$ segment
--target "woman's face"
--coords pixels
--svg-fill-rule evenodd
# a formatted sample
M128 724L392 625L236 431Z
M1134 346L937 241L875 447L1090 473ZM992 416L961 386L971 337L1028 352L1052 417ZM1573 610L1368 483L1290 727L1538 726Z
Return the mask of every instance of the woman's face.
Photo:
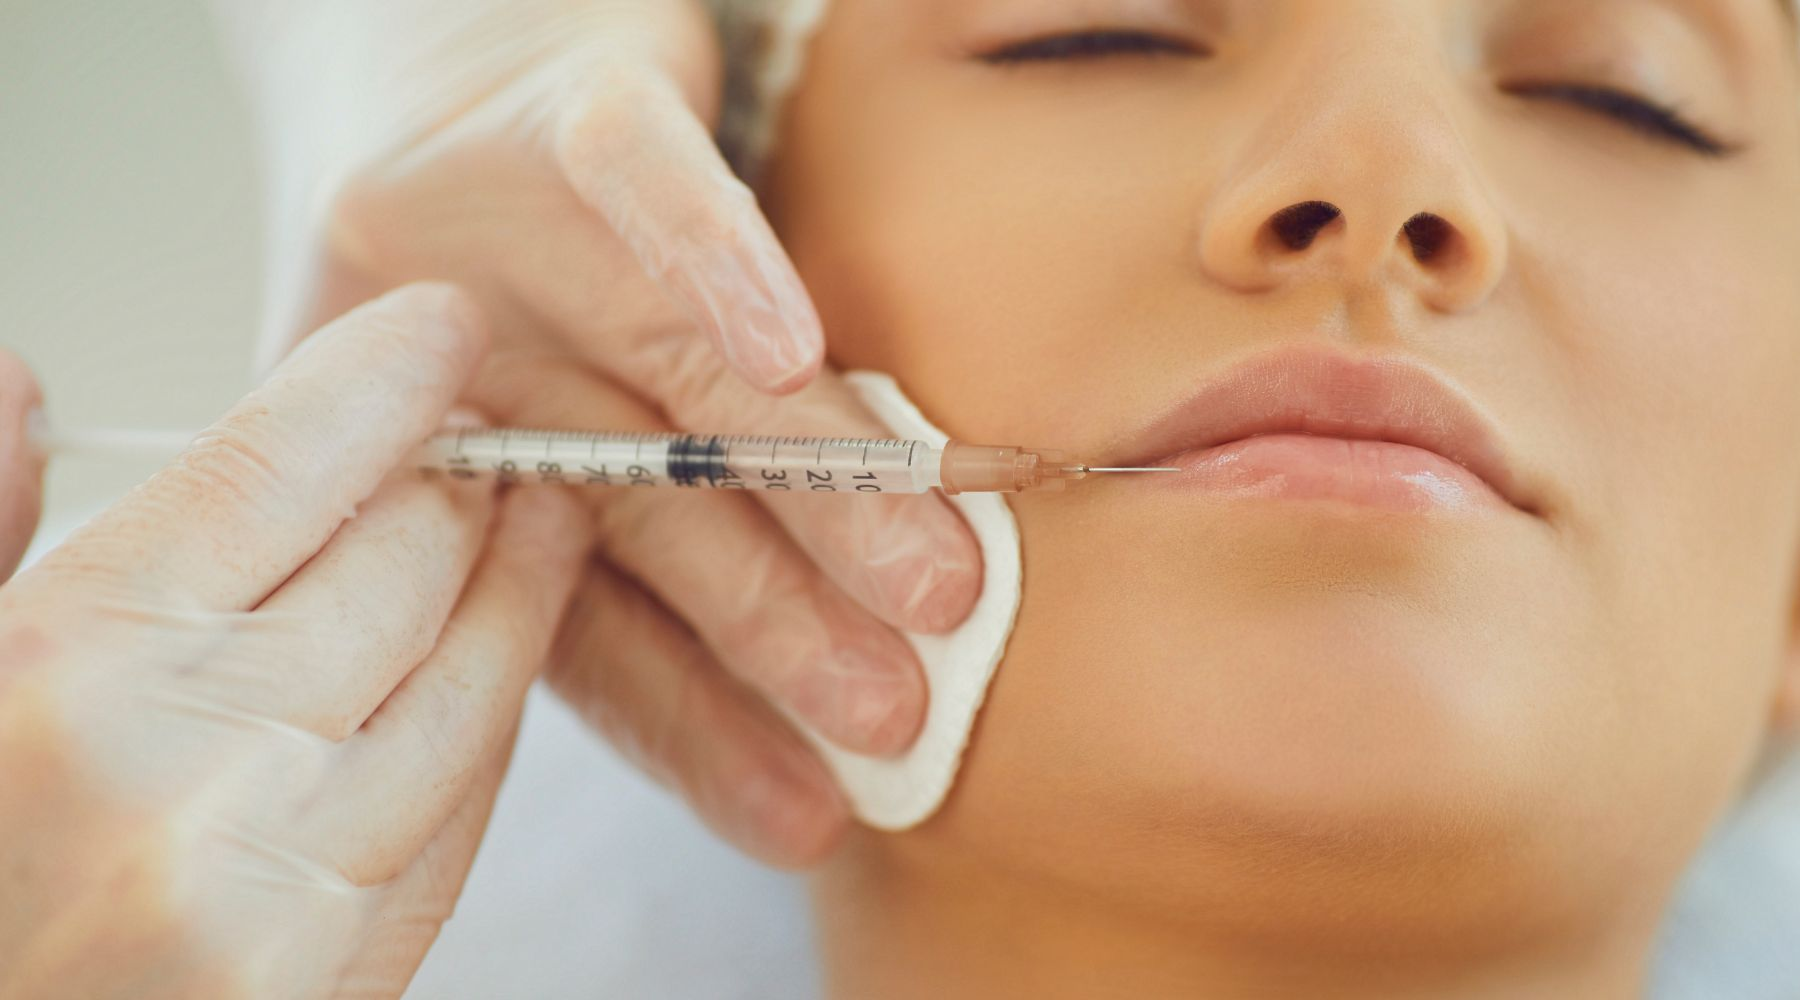
M1019 622L955 794L936 821L875 848L923 865L971 862L1152 902L1231 902L1231 920L1343 920L1342 902L1449 932L1465 918L1535 930L1629 911L1652 919L1674 875L1742 777L1777 706L1793 649L1800 500L1800 109L1792 26L1771 0L835 0L785 124L765 195L824 313L838 366L887 370L958 440L1050 446L1109 461L1174 459L1179 476L1109 479L1015 500L1027 568Z

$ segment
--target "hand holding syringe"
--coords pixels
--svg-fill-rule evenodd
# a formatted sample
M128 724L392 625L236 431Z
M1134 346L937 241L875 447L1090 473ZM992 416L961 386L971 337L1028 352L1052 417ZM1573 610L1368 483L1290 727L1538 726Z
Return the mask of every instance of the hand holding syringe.
M947 493L1061 490L1067 482L1100 473L1173 472L1162 468L1098 468L1072 462L1056 451L947 442L941 447L919 440L599 432L470 428L435 434L408 458L426 474L462 479L494 478L509 484L700 488L871 495L926 492L935 488ZM179 452L192 437L178 432L105 431L68 433L39 426L33 436L48 453Z

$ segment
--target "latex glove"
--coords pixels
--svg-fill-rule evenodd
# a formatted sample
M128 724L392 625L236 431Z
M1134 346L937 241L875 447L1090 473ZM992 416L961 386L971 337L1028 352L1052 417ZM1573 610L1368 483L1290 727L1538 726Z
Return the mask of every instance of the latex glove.
M41 405L41 393L31 374L21 361L6 351L0 349L0 582L4 582L12 573L29 544L37 523L40 510L44 457L32 447L27 437L29 415Z
M354 313L318 336L167 468L0 590L0 930L0 998L44 998L399 997L453 904L487 820L526 690L555 630L581 559L564 541L580 524L562 490L515 491L497 504L491 490L459 484L455 491L388 469L437 426L480 353L483 342L468 302L440 287L408 289Z
M630 427L886 436L835 377L824 373L798 398L773 398L750 387L793 390L818 370L822 342L814 309L748 190L729 172L704 125L715 109L720 64L709 25L692 0L220 0L252 72L276 176L277 341L390 285L425 276L447 276L473 289L496 319L502 353L527 356L538 377L495 378L483 402L500 421L610 430L627 417L596 404L550 405L541 397L637 397ZM803 719L846 748L881 754L908 746L922 721L927 695L918 665L894 627L943 632L964 619L980 588L980 551L953 509L936 496L867 500L787 498L764 505L749 497L622 498L597 490L591 496L609 565L595 568L583 601L620 612L626 631L652 620L666 640L613 643L603 631L567 649L568 671L594 674L561 685L579 708L689 799L715 828L755 855L782 864L822 856L847 824L846 808L823 767L770 710ZM655 703L630 694L694 667L708 675L707 691L743 681L750 693ZM317 254L304 265L281 254L296 246Z

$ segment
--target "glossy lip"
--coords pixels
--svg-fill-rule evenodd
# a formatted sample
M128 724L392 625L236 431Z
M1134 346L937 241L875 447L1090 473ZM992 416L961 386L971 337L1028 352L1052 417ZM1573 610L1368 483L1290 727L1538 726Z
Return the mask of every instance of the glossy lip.
M1331 349L1288 349L1256 357L1202 387L1108 453L1108 466L1193 466L1207 452L1260 436L1291 435L1391 443L1434 453L1469 472L1508 505L1533 516L1542 516L1538 502L1527 494L1507 460L1497 434L1472 404L1432 373L1404 359L1389 357L1360 358Z

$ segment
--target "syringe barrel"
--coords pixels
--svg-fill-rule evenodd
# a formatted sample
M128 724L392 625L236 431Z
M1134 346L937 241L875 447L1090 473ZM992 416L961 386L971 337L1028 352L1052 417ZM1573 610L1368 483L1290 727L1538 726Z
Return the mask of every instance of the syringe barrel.
M1056 451L950 442L940 447L924 440L830 438L469 428L435 435L412 452L407 462L427 475L458 479L495 479L508 484L702 488L770 493L919 494L938 487L949 493L1057 490L1088 472ZM46 426L34 426L32 439L47 451L176 453L194 437L187 433L85 432L59 433Z
M926 492L939 485L937 449L922 441L867 439L676 434L622 434L552 431L471 429L434 436L412 456L412 463L425 472L460 479L491 479L522 484L726 489L768 493L814 493L897 494Z

